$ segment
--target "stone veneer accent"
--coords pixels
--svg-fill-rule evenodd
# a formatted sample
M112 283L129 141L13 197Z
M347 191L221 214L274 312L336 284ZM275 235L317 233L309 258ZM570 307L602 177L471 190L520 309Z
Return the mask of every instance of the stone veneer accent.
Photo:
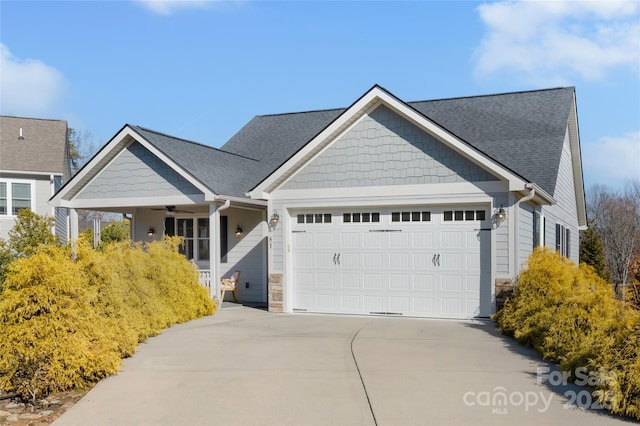
M496 312L503 308L506 301L510 298L513 293L514 287L513 280L509 278L497 278L495 282L496 302Z
M274 312L283 313L283 274L269 274L268 279L268 308L270 312Z

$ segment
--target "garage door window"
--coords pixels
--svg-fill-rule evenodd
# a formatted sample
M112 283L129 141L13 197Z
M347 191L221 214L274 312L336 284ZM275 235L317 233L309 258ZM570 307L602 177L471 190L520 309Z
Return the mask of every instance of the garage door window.
M404 212L391 212L391 222L431 222L431 212L427 211L406 211Z
M297 224L309 224L332 223L332 215L325 213L309 213L305 214L297 214Z
M486 219L486 214L484 210L445 210L443 216L445 222L452 222L475 221L482 221Z
M355 212L353 213L343 213L343 223L380 223L380 212Z

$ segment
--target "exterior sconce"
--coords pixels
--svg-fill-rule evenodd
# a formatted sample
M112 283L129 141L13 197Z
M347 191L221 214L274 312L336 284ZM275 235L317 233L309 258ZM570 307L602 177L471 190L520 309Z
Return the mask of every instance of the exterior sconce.
M494 214L498 221L499 222L501 223L502 222L506 219L507 215L507 214L503 206L500 206L498 210L497 208Z
M270 224L272 228L275 228L279 221L279 216L277 212L278 211L274 211L270 219Z
M236 238L242 238L243 234L243 228L241 226L237 226L235 233Z
M155 234L155 229L152 227L151 226L148 230L147 235L149 238L153 238Z

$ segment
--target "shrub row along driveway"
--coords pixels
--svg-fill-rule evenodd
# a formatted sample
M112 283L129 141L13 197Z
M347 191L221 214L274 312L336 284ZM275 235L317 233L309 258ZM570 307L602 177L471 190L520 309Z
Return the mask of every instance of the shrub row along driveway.
M126 361L119 375L103 380L77 404L57 421L55 425L267 425L479 425L514 424L549 425L620 424L624 422L601 411L566 409L564 393L584 406L588 396L583 389L572 385L566 387L537 384L538 368L549 367L534 352L521 348L495 333L493 323L426 320L405 318L357 317L300 314L280 315L243 307L225 307L212 316L176 326L141 345L134 356ZM560 376L551 373L552 381Z

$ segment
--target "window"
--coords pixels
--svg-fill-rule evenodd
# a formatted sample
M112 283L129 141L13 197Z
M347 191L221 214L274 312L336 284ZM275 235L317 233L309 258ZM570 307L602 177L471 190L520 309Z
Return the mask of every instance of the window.
M391 217L392 222L427 222L431 221L431 213L428 211L413 211L409 212L392 212Z
M209 218L197 218L198 228L197 236L198 246L198 256L199 260L209 260L210 256L209 251Z
M332 215L325 213L312 213L310 214L298 214L296 218L298 224L303 224L305 223L310 224L317 223L315 224L326 223L332 223Z
M443 219L445 222L456 221L456 222L463 221L482 221L486 219L486 214L484 210L447 210L443 212Z
M380 223L380 214L377 212L357 212L355 213L343 213L343 223Z
M533 210L533 248L544 246L544 218L540 212Z
M566 256L570 256L570 248L571 250L570 238L571 234L569 229L564 226L560 224L556 224L556 249L561 255Z
M6 215L7 213L7 186L6 182L0 182L0 215Z
M17 215L21 209L31 209L32 205L32 196L31 192L32 188L32 184L27 182L18 182L9 180L7 181L0 182L0 215Z
M189 218L180 218L176 220L177 228L177 235L184 238L184 242L180 247L180 253L184 255L188 259L194 259L194 238L193 219Z

